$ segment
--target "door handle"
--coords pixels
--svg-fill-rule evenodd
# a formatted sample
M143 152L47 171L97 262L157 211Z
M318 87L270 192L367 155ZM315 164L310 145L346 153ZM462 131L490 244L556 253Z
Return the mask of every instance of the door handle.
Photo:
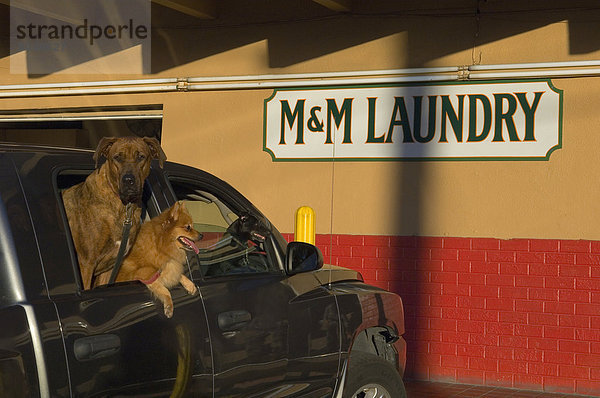
M219 328L223 331L233 331L239 329L243 326L247 324L252 319L251 315L248 311L242 310L236 310L220 313L217 320Z
M77 360L84 361L98 359L107 357L117 353L120 349L121 344L119 336L112 334L107 334L95 336L85 337L75 340L74 345L74 353Z

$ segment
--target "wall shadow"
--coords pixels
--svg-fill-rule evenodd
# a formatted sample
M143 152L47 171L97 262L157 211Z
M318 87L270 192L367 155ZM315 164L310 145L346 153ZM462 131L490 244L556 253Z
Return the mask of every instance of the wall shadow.
M251 9L241 6L239 2L232 2L246 14L246 19L240 20L240 14L230 11L223 14L215 21L201 21L185 23L180 26L160 25L153 29L152 52L152 72L157 73L187 63L264 40L268 43L269 67L274 68L286 67L327 55L381 38L402 33L407 41L389 50L393 54L406 48L407 55L397 67L421 67L436 59L501 39L531 31L566 19L569 26L570 51L573 55L600 50L600 31L594 28L593 19L582 18L579 9L568 11L539 12L499 9L499 2L471 1L472 6L454 11L437 12L433 10L409 11L386 7L386 2L382 2L379 8L372 3L369 10L359 10L345 14L336 14L310 2L294 2L295 8L288 3L275 12L269 3L254 2ZM600 7L585 11L590 15L600 15ZM299 3L306 4L305 8L297 7Z
M11 73L26 73L31 77L39 77L52 74L81 64L94 73L134 73L141 74L150 72L150 57L144 57L143 45L150 46L151 30L151 16L149 3L145 0L130 0L126 2L111 0L80 2L71 2L67 0L56 0L51 7L39 0L25 0L13 7L1 6L0 16L4 22L2 32L2 50L6 51L5 44L9 44L8 52L11 56ZM109 65L85 65L89 62L116 55L122 53L116 58L110 58L106 60Z
M269 64L271 68L286 67L398 33L406 33L408 55L399 67L420 67L433 60L471 48L476 44L480 45L534 30L552 23L568 21L570 54L584 54L600 49L600 34L595 22L600 16L600 7L594 2L584 2L566 6L558 1L534 2L524 5L488 0L456 0L445 3L443 7L429 2L396 2L384 0L373 2L354 2L350 13L337 13L309 0L297 0L275 5L267 0L248 2L240 0L218 1L218 17L213 20L201 20L153 3L151 11L152 44L142 43L143 58L150 60L150 74L157 73L220 53L264 40L268 40ZM74 47L48 57L28 54L26 63L35 70L37 64L45 62L49 72L31 76L42 76L121 51L125 48L106 43L91 51ZM21 50L10 47L10 7L0 4L0 49L0 58Z

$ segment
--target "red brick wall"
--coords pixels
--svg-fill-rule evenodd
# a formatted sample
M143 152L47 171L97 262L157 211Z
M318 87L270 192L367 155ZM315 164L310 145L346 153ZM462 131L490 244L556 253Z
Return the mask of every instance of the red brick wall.
M462 238L340 235L317 235L317 245L323 252L326 262L360 270L367 282L395 292L402 296L405 310L408 349L407 376L412 378L585 394L600 396L600 242L563 240Z

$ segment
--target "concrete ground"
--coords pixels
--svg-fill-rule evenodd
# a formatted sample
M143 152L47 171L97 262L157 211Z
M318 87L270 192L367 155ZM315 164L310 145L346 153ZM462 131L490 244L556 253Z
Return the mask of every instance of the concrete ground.
M417 381L405 380L405 385L408 397L409 398L477 398L481 397L488 398L565 398L576 398L589 397L584 395L580 395L557 393L552 393L539 391L523 390L495 387L490 387L471 385L447 383L423 381Z

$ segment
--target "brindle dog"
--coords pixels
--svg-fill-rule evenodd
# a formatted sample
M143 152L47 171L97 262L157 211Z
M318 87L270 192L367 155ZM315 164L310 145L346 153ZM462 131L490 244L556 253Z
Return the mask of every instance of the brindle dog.
M126 205L130 203L134 204L131 229L127 247L128 251L134 241L140 226L142 192L144 182L149 174L152 159L158 159L162 169L166 157L158 141L154 138L125 137L121 138L110 138L106 137L101 139L93 156L96 163L96 170L87 177L85 181L65 190L62 195L67 216L79 262L84 289L90 289L99 275L109 273L113 268L121 242L123 225L126 214ZM106 162L98 169L98 162L101 157L106 158Z

